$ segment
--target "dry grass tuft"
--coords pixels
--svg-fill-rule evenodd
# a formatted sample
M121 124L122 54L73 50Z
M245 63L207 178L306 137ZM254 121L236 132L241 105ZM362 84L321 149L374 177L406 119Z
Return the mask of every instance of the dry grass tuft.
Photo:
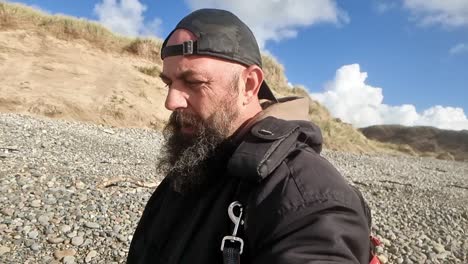
M140 66L135 66L136 69L141 72L149 76L154 77L159 77L159 75L161 72L161 70L159 66L157 65L153 66L146 67Z
M262 55L262 59L263 69L265 75L265 79L272 90L278 95L285 95L290 94L290 88L288 84L287 80L285 76L284 66L279 63L276 59L271 56L266 55Z
M159 64L160 66L162 63L160 56L160 52L162 44L162 41L158 39L151 39L153 38L146 39L142 39L138 38L130 42L125 48L124 46L124 50L130 53L149 60Z

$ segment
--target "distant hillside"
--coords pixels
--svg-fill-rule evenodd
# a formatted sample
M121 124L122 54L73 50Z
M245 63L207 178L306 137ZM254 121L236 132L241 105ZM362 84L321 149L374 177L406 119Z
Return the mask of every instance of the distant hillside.
M468 130L459 131L445 130L425 126L415 127L408 127L397 125L379 125L360 129L366 137L383 142L398 144L406 144L423 156L433 156L442 159L452 159L460 161L468 161Z
M51 16L22 5L0 2L0 112L14 112L125 127L143 127L160 129L170 114L164 107L166 89L158 77L162 64L159 56L161 39L134 39L118 36L97 23L65 16ZM351 126L331 117L327 109L311 99L303 87L290 87L285 76L283 66L270 56L263 56L265 76L270 86L278 96L300 95L308 97L310 101L309 112L312 120L322 128L326 148L343 151L360 152L391 152L402 151L409 154L415 154L407 147L370 141L360 132Z

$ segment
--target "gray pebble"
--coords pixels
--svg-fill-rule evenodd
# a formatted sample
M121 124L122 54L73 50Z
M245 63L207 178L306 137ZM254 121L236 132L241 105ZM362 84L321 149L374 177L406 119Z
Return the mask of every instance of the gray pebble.
M39 215L38 221L41 225L46 226L49 224L49 217L46 215L41 215L40 217Z
M38 231L34 230L35 231L32 231L28 233L28 237L32 239L36 239L37 238L39 234Z
M31 203L31 207L36 207L36 208L41 206L41 201L39 200L33 200Z
M11 208L6 208L2 209L1 213L7 216L12 216L14 214L15 210Z
M73 256L65 256L63 259L63 263L66 264L74 264L75 262L75 257Z
M71 243L71 244L75 246L79 246L83 244L84 240L83 237L79 236L72 238Z
M37 178L42 176L43 175L39 172L35 170L32 170L31 172L31 176L36 177Z
M92 250L86 255L85 260L86 263L90 263L94 257L95 258L98 254L97 251L93 250Z
M35 243L31 245L31 249L34 251L39 251L40 249L40 245L36 243Z
M5 254L10 252L10 248L5 246L0 246L0 256L4 255Z
M67 233L71 231L71 227L68 225L63 225L59 227L59 230L63 233Z
M85 226L92 229L96 229L100 227L100 225L94 222L87 222L86 221Z
M70 238L74 238L77 234L77 232L76 231L72 231L72 232L66 234L66 236Z
M433 250L437 253L440 253L445 252L445 249L443 245L439 244L434 244Z
M50 237L52 238L48 238L47 241L52 244L58 244L64 242L64 239L60 237Z

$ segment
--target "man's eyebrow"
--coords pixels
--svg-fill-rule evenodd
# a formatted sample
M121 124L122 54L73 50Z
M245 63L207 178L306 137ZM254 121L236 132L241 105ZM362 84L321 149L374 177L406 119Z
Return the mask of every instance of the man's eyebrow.
M176 76L176 79L186 79L190 77L196 76L200 76L204 77L204 74L202 73L196 72L192 70L187 70L181 73ZM172 79L168 76L161 72L159 75L159 76L163 81L166 80L170 80Z

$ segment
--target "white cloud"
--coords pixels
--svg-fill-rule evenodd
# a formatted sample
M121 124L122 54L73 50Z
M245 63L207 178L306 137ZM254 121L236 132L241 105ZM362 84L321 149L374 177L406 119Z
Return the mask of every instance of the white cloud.
M468 120L462 108L436 106L432 107L420 113L417 112L415 106L407 104L398 106L391 106L383 103L383 98L382 88L371 86L365 83L367 76L367 72L361 72L359 64L344 65L336 71L335 79L326 84L322 93L313 93L311 96L326 106L333 116L341 119L358 127L364 127L372 125L385 124L400 124L408 126L419 125L423 125L432 126L444 129L450 129L457 130L468 129Z
M297 0L293 1L289 0L272 0L268 1L256 0L239 0L235 1L227 0L185 0L192 9L207 8L219 8L229 10L241 18L253 31L261 48L263 48L266 41L270 40L279 41L283 39L296 37L299 28L325 22L339 25L343 23L349 23L349 18L346 12L339 8L334 0Z
M374 7L378 13L384 13L394 8L396 8L397 4L394 0L375 0L373 4L374 4Z
M468 53L468 45L464 43L460 43L456 45L449 50L449 53L453 55L464 53Z
M154 35L159 35L161 31L160 27L162 22L159 18L155 18L152 22L146 23L143 14L146 10L146 6L142 4L139 0L104 0L95 5L94 10L98 17L99 22L113 31L128 36Z
M414 15L423 25L427 25L438 24L451 27L468 26L468 0L404 0L404 6L411 11Z

